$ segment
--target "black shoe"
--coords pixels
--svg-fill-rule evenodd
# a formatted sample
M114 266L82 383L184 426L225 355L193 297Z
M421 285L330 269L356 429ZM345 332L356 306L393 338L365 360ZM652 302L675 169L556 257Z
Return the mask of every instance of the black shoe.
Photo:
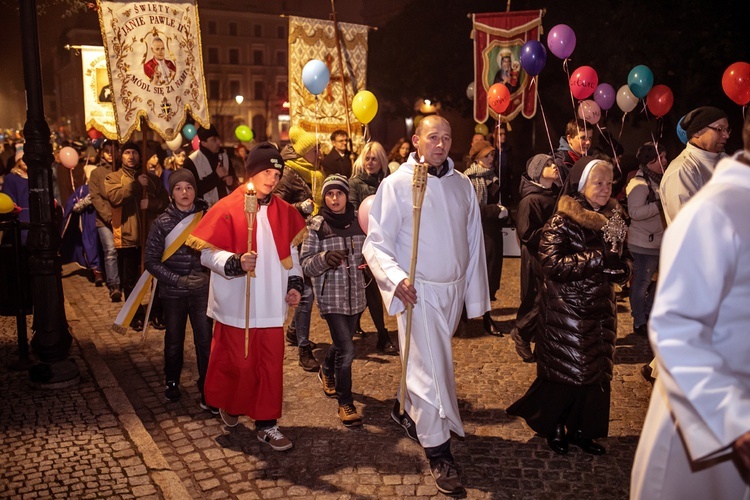
M110 290L110 296L111 302L116 303L117 303L121 302L122 296L122 292L119 286L120 285L114 285Z
M291 346L298 346L298 338L295 330L287 329L285 338L286 338L287 343Z
M645 380L653 385L655 381L654 377L653 376L653 371L650 365L646 364L642 366L640 371L642 375Z
M520 335L517 329L515 327L511 333L511 338L514 342L516 351L523 361L527 363L531 363L535 361L535 356L531 349L530 343L523 340Z
M378 332L378 340L376 346L377 351L382 354L391 355L395 356L399 354L399 348L393 344L387 331L383 332Z
M164 330L166 329L166 325L162 323L160 319L158 318L153 318L153 319L149 321L149 326L157 330Z
M501 337L503 336L503 332L499 329L494 321L491 317L490 312L485 312L483 316L483 325L484 329L488 334Z
M547 437L547 441L548 445L556 454L563 455L567 454L569 450L568 438L566 437L564 426L561 424L557 424L555 431L551 435Z
M216 407L210 406L206 403L204 395L203 397L202 395L200 401L199 405L201 409L209 411L214 415L218 415L220 414L220 410Z
M447 460L441 460L435 467L431 467L431 473L434 479L438 490L445 495L455 498L464 498L467 493L461 482L458 472L454 463Z
M648 337L648 328L646 324L645 324L635 327L634 328L634 333L637 335L644 336Z
M173 402L178 402L181 398L181 393L177 382L173 381L166 382L165 397L168 401Z
M94 279L94 283L96 287L102 287L104 284L104 277L101 271L95 270L93 272Z
M314 372L319 370L320 366L313 354L311 345L308 345L297 348L299 349L299 366L303 368L303 370L310 372Z
M606 449L603 446L596 443L590 438L585 438L581 437L581 431L579 430L571 434L570 439L570 443L578 447L586 453L594 455L603 455L606 453Z
M395 402L393 409L391 413L391 418L397 423L405 430L408 437L414 441L419 442L415 423L404 409L403 415L399 415L399 404L398 399Z
M130 324L130 327L134 330L139 332L143 330L143 326L144 326L143 320L139 319L133 319Z
M356 336L365 337L366 333L360 328L359 327L355 330L354 335Z

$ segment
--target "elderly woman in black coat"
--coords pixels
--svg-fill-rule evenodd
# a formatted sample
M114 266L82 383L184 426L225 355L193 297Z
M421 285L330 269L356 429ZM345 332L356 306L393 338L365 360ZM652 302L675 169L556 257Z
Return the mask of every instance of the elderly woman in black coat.
M508 414L522 417L534 431L546 438L551 449L558 454L567 454L569 443L577 446L587 453L599 455L605 453L605 448L593 440L608 435L610 392L617 327L616 302L614 283L624 284L630 277L631 262L621 255L626 228L622 209L615 199L611 198L613 175L612 163L584 156L571 170L555 213L545 226L539 246L539 255L544 275L545 288L542 301L541 334L536 343L537 378L524 396L507 410Z

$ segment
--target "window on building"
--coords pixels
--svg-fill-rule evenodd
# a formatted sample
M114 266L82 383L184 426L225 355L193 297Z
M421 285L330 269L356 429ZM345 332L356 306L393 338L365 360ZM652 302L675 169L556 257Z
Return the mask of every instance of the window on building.
M277 51L276 54L276 65L279 66L286 66L287 64L287 55L286 51Z
M256 24L254 25L253 26L253 33L255 37L262 37L262 27L260 24Z
M253 98L256 100L261 100L265 99L264 90L264 83L261 81L256 81L253 88L254 90L254 94Z
M285 99L287 95L288 89L287 85L288 85L286 81L278 81L277 84L276 93L276 97Z
M286 37L285 28L282 26L278 26L277 29L277 38L282 39L283 39Z
M240 82L236 80L231 80L229 83L229 97L232 98L236 97L237 95L241 95L240 86Z
M208 33L209 35L213 35L217 34L217 25L215 21L208 21L207 26Z
M232 36L237 36L238 32L238 27L237 23L233 22L230 22L228 26L229 30L229 35Z
M259 50L255 49L257 50L253 50L253 64L257 66L261 66L264 64L263 59L263 50Z
M220 84L219 80L208 80L208 98L211 100L218 100L220 97Z
M219 62L219 53L218 48L212 47L213 48L208 48L208 63L211 64L218 64Z
M239 49L234 48L230 48L228 52L229 60L229 64L237 65L241 63L240 62Z

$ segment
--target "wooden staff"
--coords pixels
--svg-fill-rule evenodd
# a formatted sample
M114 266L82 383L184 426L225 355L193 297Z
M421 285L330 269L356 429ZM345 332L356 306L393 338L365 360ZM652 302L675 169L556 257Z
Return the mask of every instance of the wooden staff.
M342 87L342 92L345 112L344 113L346 121L347 132L350 142L349 148L351 151L351 136L352 138L351 126L349 116L349 111L351 104L348 100L344 69L344 64L341 45L340 33L336 13L335 4L335 0L331 0L332 18L334 25L335 40L339 62L339 68Z
M253 226L258 208L257 200L257 196L252 183L248 183L244 199L244 209L246 216L248 229L247 248L247 253L252 253ZM254 273L247 271L246 282L246 306L245 329L244 357L247 358L249 350L249 330L250 308L250 278Z
M414 171L412 183L413 212L412 247L409 276L409 281L413 285L415 281L421 213L423 200L425 195L428 170L428 165L424 162L424 158L422 155L420 163L414 165ZM406 379L410 345L411 332L413 313L413 305L407 302L406 307L406 320L405 341L402 358L402 371L399 389L399 414L404 415L404 401L406 390Z

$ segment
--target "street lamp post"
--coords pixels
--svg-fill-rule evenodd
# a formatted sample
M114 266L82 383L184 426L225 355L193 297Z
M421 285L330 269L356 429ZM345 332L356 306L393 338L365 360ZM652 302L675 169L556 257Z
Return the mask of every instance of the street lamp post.
M69 356L72 339L65 314L60 261L58 254L60 243L60 233L54 222L54 200L52 194L52 177L51 166L53 162L52 148L50 142L50 130L44 117L43 96L37 23L36 0L19 0L23 66L27 105L27 120L24 126L24 160L28 166L30 225L27 242L31 256L29 262L34 311L31 346L40 363L30 369L30 379L42 387L55 388L75 384L80 378L79 368Z

